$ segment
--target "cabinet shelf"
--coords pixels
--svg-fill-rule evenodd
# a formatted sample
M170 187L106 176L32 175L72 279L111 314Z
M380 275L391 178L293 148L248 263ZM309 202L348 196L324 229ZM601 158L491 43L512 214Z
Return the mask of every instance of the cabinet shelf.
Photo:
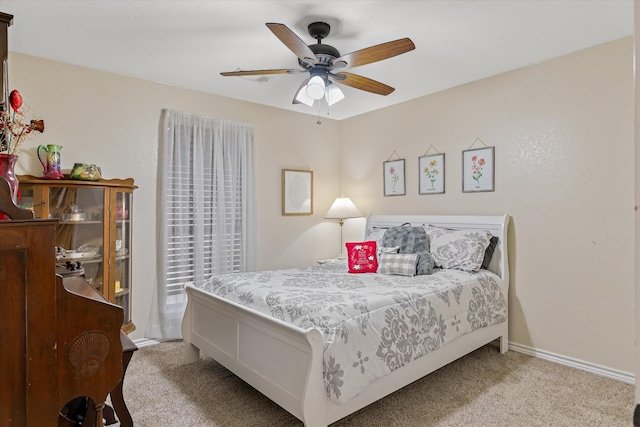
M61 225L70 225L74 226L81 225L98 224L99 225L103 224L103 221L99 220L85 220L83 221L59 221L60 226Z
M99 256L88 258L61 258L60 262L65 263L68 261L73 262L71 263L79 262L82 264L99 263L103 262L103 260L102 255L97 255Z
M18 176L23 206L30 206L37 218L49 218L57 220L55 245L70 251L86 245L98 248L99 254L88 258L79 257L61 258L57 262L63 265L68 261L74 263L78 262L83 266L86 280L109 301L122 307L124 312L123 332L129 333L135 329L131 315L132 301L132 259L133 193L136 188L132 178L92 181L82 181L66 179L56 180L47 180L28 175ZM69 215L76 212L81 213L84 220L71 221ZM127 248L124 253L116 248Z
M116 291L115 294L116 298L122 297L123 296L129 294L129 289L127 288L123 288L121 289Z

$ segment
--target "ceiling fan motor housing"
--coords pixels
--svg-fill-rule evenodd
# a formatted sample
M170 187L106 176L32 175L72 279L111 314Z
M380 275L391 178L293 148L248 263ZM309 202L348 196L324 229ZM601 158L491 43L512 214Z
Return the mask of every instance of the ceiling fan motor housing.
M320 40L327 37L330 32L330 25L324 22L314 22L309 24L307 28L309 33L311 37L319 41L320 43Z
M321 40L327 37L330 31L330 25L323 22L316 22L309 24L308 29L310 36L317 40L317 44L308 45L309 47L318 58L318 64L329 66L332 60L340 56L339 50L327 44L322 44Z
M317 64L310 64L300 59L298 61L299 65L304 68L308 69L319 66L329 67L334 59L340 56L339 52L331 46L324 44L318 45L311 45L309 46L313 52L316 56L317 60Z

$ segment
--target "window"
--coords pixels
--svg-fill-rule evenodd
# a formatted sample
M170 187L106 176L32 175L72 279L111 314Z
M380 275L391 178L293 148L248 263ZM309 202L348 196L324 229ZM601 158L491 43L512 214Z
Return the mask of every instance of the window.
M180 323L186 302L185 285L201 283L213 274L246 271L254 268L255 224L253 207L254 169L253 160L254 154L253 125L229 122L165 109L164 131L161 154L161 185L159 221L159 247L158 284L154 303L157 313L152 312L146 336L150 338L180 338Z

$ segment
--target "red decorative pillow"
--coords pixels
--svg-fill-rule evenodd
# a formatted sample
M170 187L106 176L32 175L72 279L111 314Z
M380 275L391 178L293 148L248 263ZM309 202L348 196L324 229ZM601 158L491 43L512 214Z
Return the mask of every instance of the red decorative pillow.
M377 245L376 241L366 241L364 242L349 242L345 243L347 251L349 273L357 273L376 272L378 267L377 256Z

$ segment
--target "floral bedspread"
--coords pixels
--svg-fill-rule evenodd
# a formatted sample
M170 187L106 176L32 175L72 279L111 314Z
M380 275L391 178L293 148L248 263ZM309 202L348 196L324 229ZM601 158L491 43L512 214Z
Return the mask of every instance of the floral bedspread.
M305 329L316 328L322 333L325 345L324 358L324 380L328 396L337 403L344 403L356 395L375 379L383 376L473 330L506 321L507 309L506 289L500 277L485 270L475 273L453 270L435 269L433 274L409 277L371 273L349 274L345 263L336 262L304 268L215 275L201 285L201 289Z

